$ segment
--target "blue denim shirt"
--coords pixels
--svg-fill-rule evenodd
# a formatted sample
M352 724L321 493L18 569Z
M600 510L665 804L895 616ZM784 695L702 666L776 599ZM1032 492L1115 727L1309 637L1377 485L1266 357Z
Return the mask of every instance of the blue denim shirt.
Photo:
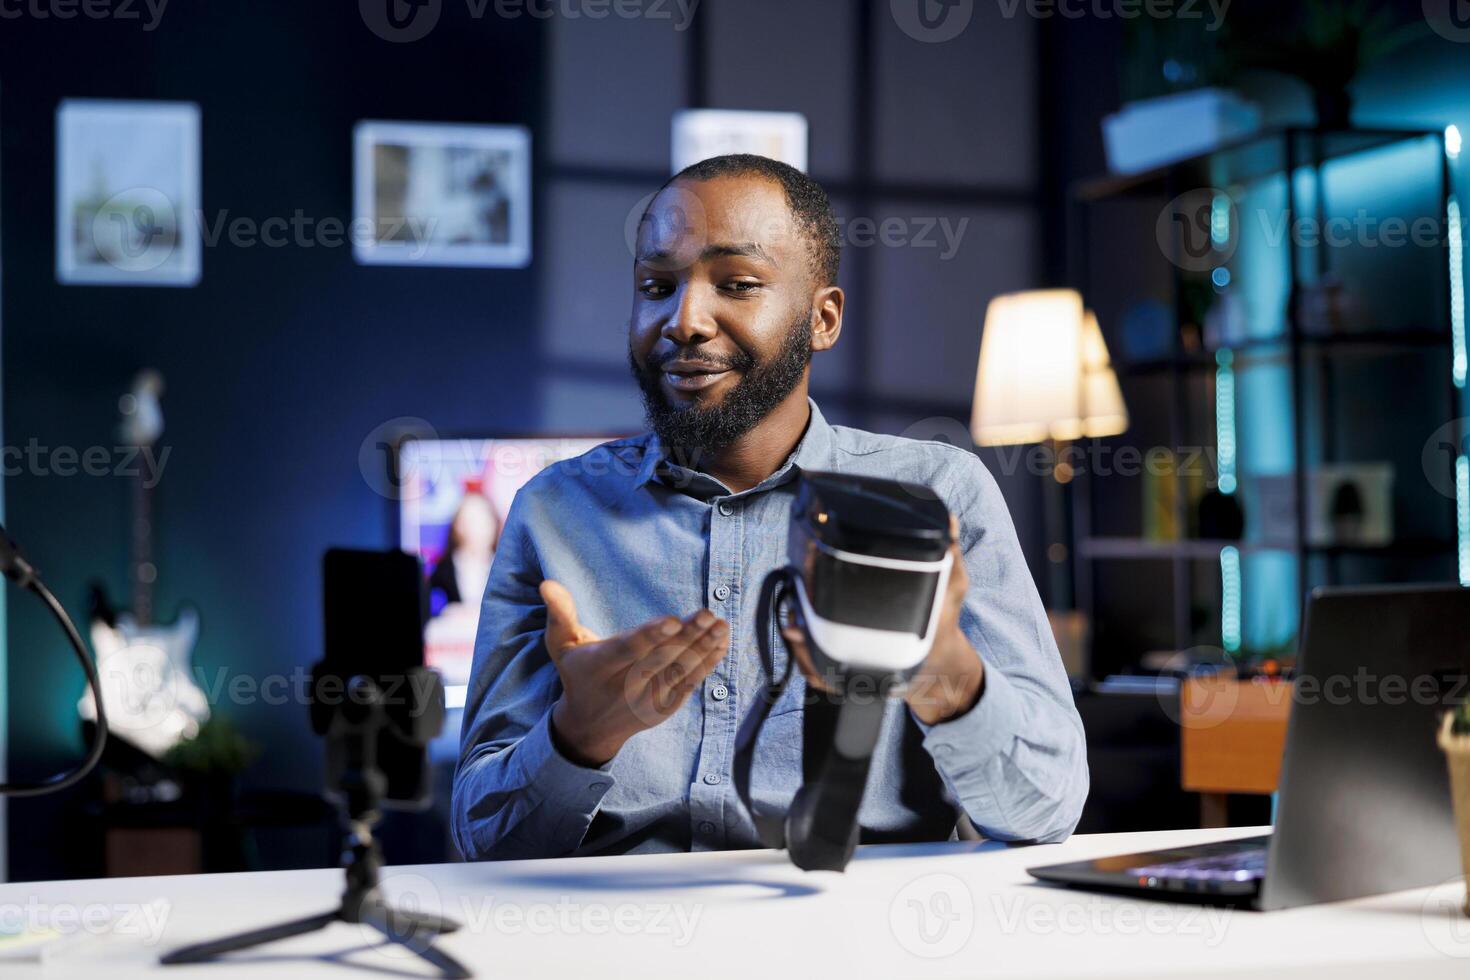
M970 583L960 625L986 665L985 692L971 712L937 725L921 724L901 700L891 701L860 813L864 841L949 839L962 808L983 836L1005 840L1061 841L1074 829L1089 787L1083 732L1049 625L998 486L975 454L945 444L915 441L829 425L813 402L809 426L794 453L777 472L750 490L734 494L712 477L672 464L651 434L609 443L542 471L518 493L508 515L482 606L454 789L452 832L462 854L477 859L760 847L756 827L730 782L738 727L767 683L755 636L757 598L766 573L784 563L797 469L872 475L926 484L956 513ZM548 733L549 714L562 689L542 640L547 617L537 587L546 577L561 581L574 596L583 625L606 637L666 614L682 616L706 606L729 621L731 641L725 658L675 715L628 740L615 758L599 768L582 767L559 754ZM806 686L796 672L755 742L750 796L762 813L783 811L801 783L801 706ZM772 647L784 666L785 647L774 637Z

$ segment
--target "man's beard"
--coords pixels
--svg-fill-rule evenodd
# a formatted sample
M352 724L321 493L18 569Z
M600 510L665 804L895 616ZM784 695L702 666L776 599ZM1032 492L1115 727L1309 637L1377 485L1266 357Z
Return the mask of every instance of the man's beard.
M679 461L694 467L700 454L721 451L745 435L791 394L800 382L811 357L811 323L806 313L791 325L780 350L770 360L760 363L743 350L727 358L715 359L697 346L676 350L642 368L629 350L630 367L642 393L648 423L665 447L682 457ZM741 372L740 379L717 404L705 406L696 402L680 405L671 402L661 383L662 364L679 359L694 361Z

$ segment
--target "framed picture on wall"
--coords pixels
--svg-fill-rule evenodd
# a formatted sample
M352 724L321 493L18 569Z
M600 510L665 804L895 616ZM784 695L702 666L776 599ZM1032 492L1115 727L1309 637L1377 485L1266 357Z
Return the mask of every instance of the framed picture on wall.
M195 286L201 277L200 194L200 107L188 103L97 100L63 100L57 111L56 277L63 284Z
M363 264L483 267L525 267L531 260L530 133L518 126L432 124L364 120L354 129L354 256Z
M672 128L672 169L675 174L690 165L715 156L738 153L754 154L781 161L805 173L808 160L808 121L801 113L700 109L679 111L674 114Z

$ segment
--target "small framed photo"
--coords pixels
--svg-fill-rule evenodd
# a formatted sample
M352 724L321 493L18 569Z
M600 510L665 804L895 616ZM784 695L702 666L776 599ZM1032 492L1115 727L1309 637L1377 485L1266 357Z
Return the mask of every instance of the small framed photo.
M63 284L194 286L201 277L200 194L200 109L192 103L93 100L63 100L57 111L56 277Z
M672 166L674 174L695 163L716 156L739 153L752 154L777 160L805 172L808 164L808 121L801 113L701 109L675 112L672 126Z
M529 264L531 256L531 218L530 133L519 126L434 124L364 120L354 129L354 256L362 264L521 268Z

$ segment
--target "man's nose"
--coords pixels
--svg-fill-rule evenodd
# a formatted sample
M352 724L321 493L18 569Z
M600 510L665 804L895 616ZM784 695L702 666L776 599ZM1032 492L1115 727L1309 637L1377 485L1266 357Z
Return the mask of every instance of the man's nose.
M706 290L695 284L686 284L681 287L678 305L660 331L661 336L680 346L707 341L719 333L709 305Z

